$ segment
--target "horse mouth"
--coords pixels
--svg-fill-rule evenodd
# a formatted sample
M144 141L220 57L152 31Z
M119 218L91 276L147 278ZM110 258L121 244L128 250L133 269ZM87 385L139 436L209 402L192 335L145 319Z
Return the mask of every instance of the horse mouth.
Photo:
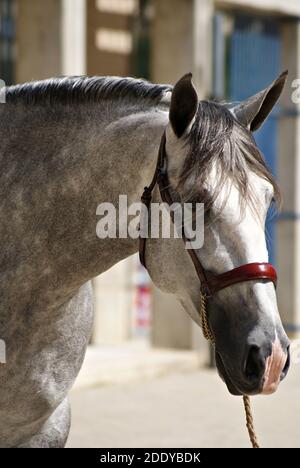
M241 382L235 382L226 369L222 358L220 354L216 351L215 355L217 368L219 375L226 385L229 393L235 396L249 395L250 396L256 395L262 393L263 381L262 381L258 388L257 384L251 385L246 385Z
M220 376L226 385L230 394L234 395L235 396L241 396L242 394L234 384L232 380L229 376L226 370L222 359L220 354L216 351L215 353L215 357L217 369Z

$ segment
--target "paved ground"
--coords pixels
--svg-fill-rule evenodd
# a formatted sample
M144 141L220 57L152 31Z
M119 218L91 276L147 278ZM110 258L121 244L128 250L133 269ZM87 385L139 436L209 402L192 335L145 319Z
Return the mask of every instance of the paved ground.
M126 383L95 388L74 390L71 397L73 412L73 422L68 447L124 448L129 447L160 447L165 448L188 447L249 447L241 398L230 396L214 370L175 373L145 381ZM292 368L288 377L275 396L257 397L252 400L258 437L263 447L300 447L300 363Z
M141 340L132 340L121 345L108 345L90 346L87 351L84 364L78 377L75 384L75 389L82 389L92 387L115 384L122 384L131 382L142 381L156 377L159 377L173 372L190 371L201 368L201 360L203 363L200 353L194 351L180 350L173 350L152 348L147 341Z

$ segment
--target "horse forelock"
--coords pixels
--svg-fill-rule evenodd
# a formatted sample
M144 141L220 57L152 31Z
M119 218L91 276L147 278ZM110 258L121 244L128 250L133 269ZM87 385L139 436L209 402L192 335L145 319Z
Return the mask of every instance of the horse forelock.
M280 193L277 183L268 168L264 158L256 144L251 132L241 125L235 118L226 105L209 101L200 101L198 111L195 120L186 142L188 150L179 178L178 190L183 189L187 180L192 176L193 184L188 184L188 191L184 196L187 201L200 200L204 203L206 212L210 209L221 192L233 184L238 190L241 204L249 203L255 211L258 201L256 197L255 189L250 182L250 174L253 173L267 181L272 185L274 193L274 200L279 206L280 202ZM212 170L216 179L210 189L207 189ZM227 190L227 196L223 197L223 207L228 200L231 190Z

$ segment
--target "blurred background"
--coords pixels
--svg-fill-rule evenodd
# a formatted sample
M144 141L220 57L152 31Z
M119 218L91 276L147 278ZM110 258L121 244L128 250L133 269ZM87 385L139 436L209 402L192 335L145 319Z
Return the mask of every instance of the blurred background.
M296 0L0 0L0 78L10 84L62 75L112 75L141 77L159 83L175 83L185 72L192 71L200 97L239 101L263 89L285 69L289 69L289 81L279 105L275 109L267 122L256 135L256 140L281 186L284 202L283 209L279 216L271 212L267 224L267 233L270 258L277 268L279 275L278 299L283 322L291 337L296 339L300 334L300 227L300 122L299 104L292 103L292 81L300 77L300 2ZM111 404L110 398L121 399L111 395L119 390L101 390L104 384L126 385L133 382L137 385L155 385L145 382L162 375L168 380L162 390L182 385L182 372L195 372L196 385L199 391L198 371L208 383L206 395L208 406L212 388L220 385L221 405L227 389L204 368L211 364L211 353L199 330L172 297L160 293L150 282L146 273L135 256L118 265L94 281L95 303L95 322L93 335L85 364L75 387L78 393L74 396L75 420L70 444L100 445L104 438L106 446L137 445L140 431L136 431L134 441L121 432L111 430L111 437L95 422L96 439L83 439L82 402L98 401L98 393L89 396L83 391L91 391L90 387L99 387L104 402L100 419ZM150 424L148 432L140 443L144 445L150 440L156 447L160 443L176 444L183 440L179 432L174 433L174 424L165 416L172 426L165 428L164 434L171 430L173 439L155 438L158 429ZM211 438L199 440L200 445L217 444L221 437L212 432ZM141 392L153 394L157 390L141 386ZM162 425L164 407L155 416ZM143 414L143 404L138 412L143 421L151 416ZM110 412L107 416L106 427L114 420ZM92 419L95 408L92 404L87 426ZM261 420L264 425L264 408L261 404ZM125 420L134 414L134 405L129 415L124 413ZM151 414L155 407L149 399L149 410ZM247 444L246 437L236 444ZM278 432L277 444L283 443ZM231 406L228 418L235 412ZM130 395L134 399L139 400L138 395ZM231 442L223 437L223 444ZM79 419L81 429L76 430ZM138 387L130 387L134 393ZM271 439L265 443L276 443Z

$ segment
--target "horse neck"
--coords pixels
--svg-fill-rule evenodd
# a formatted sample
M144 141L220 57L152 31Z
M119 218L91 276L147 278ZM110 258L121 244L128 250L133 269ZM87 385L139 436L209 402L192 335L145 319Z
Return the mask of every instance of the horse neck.
M92 116L87 112L77 134L71 133L72 141L66 139L60 162L65 167L61 182L61 189L65 195L59 205L64 217L64 226L68 226L65 235L55 238L60 226L53 229L53 242L57 244L58 276L62 273L63 280L77 286L101 273L138 250L138 241L130 239L99 239L96 235L97 216L96 211L100 203L110 203L118 208L119 194L128 196L128 204L139 202L144 186L148 184L154 173L160 139L168 120L168 112L155 109L131 113L126 116L118 114L113 118L111 108L108 117L102 112L93 111ZM70 164L66 161L74 161L75 164ZM57 211L57 206L53 205L53 209Z
M127 195L128 205L139 202L145 186L149 184L153 176L157 162L158 150L161 138L168 121L168 112L153 109L146 112L142 111L118 118L106 126L99 142L99 148L101 148L101 161L96 162L95 172L99 173L98 180L102 182L97 188L95 201L98 205L104 202L112 203L117 209L117 214L119 219L118 204L120 195ZM94 247L97 251L101 250L101 270L103 271L119 261L138 251L138 240L128 239L106 239L102 241L98 239ZM95 233L95 217L91 231Z

